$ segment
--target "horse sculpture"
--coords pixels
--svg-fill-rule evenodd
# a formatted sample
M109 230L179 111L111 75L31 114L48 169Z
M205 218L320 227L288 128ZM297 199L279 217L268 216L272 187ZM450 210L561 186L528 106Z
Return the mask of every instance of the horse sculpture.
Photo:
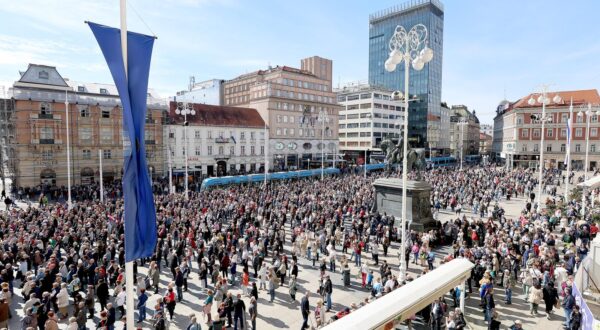
M402 163L403 159L403 138L401 137L396 145L391 140L387 139L381 142L380 147L386 155L387 171L390 172L393 166ZM409 147L407 154L407 166L408 172L415 170L420 180L420 172L426 168L425 155L424 149L414 149Z

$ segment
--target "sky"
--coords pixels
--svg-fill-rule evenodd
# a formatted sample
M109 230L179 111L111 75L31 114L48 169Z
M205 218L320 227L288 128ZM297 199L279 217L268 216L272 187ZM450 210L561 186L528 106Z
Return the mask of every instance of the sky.
M350 82L366 81L368 76L368 14L405 2L389 0L304 0L300 1L234 0L128 0L128 30L158 36L154 47L149 86L165 97L187 88L190 75L199 81L215 78L229 79L244 73L277 65L300 67L300 58L317 55L334 60L334 87ZM553 90L597 89L600 85L600 26L597 22L600 1L588 0L527 0L482 1L478 0L445 0L442 100L450 104L463 104L476 111L482 123L492 124L495 108L503 98L514 101L538 90L541 84L550 84ZM84 20L119 27L119 0L0 0L0 85L10 86L27 67L28 63L55 65L63 77L73 80L112 84L112 79L94 38Z

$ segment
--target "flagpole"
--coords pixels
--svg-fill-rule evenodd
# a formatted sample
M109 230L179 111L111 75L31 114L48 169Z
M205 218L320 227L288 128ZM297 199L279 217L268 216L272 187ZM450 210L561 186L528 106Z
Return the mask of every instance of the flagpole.
M265 122L264 131L264 146L265 150L264 167L264 185L266 189L267 184L268 168L268 150L267 139L268 135L267 130L267 126Z
M67 207L69 211L72 207L71 188L71 172L70 149L70 145L69 110L68 93L65 89L65 108L66 140L67 167Z
M567 153L566 157L567 163L567 171L565 191L565 203L568 204L569 202L569 182L571 167L571 138L573 122L572 123L573 111L572 97L571 99L569 111L568 127L567 138L568 138L566 151Z
M125 263L126 287L126 323L127 329L131 330L135 329L134 316L134 295L135 295L133 283L134 279L133 272L133 262L131 261ZM122 53L126 78L128 74L128 62L127 39L126 3L126 0L120 0L120 30ZM133 146L133 143L129 144ZM126 250L127 246L125 246Z
M102 149L99 149L98 151L99 165L99 182L100 198L100 202L102 203L104 202L104 198L103 179L103 172L102 153Z

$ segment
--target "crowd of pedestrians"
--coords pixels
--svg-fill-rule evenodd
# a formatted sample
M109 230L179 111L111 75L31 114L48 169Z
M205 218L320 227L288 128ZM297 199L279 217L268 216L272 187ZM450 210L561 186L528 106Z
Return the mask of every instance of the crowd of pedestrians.
M546 317L560 304L567 329L578 329L581 315L571 293L572 277L586 254L597 227L589 221L579 222L580 205L574 201L554 213L537 212L535 193L537 188L536 173L529 170L475 166L464 170L436 169L423 173L423 178L432 185L431 206L434 213L453 211L454 218L425 233L410 232L404 253L422 271L399 281L396 270L386 260L391 245L400 239L393 217L371 211L374 201L372 180L388 174L373 174L368 177L352 174L318 180L314 179L223 187L205 191L192 191L188 199L181 194L156 193L155 197L157 216L158 242L153 256L134 263L136 294L136 324L141 328L167 329L177 313L177 305L198 301L201 308L187 319L186 329L255 329L260 313L259 298L274 303L276 297L296 303L303 320L302 328L319 327L339 319L432 270L439 264L460 257L468 258L476 265L467 284L468 293L478 293L485 318L491 327L498 325L494 288L503 288L505 304L512 304L514 286L522 286L534 318L538 313L538 305L544 301ZM69 329L86 329L91 321L100 329L112 329L125 317L123 205L118 188L110 189L110 196L101 204L90 187L89 198L79 198L70 211L61 203L45 203L26 209L14 208L0 215L0 259L2 291L0 295L0 330L22 309L21 329L54 329L64 325ZM445 298L441 298L407 321L423 318L434 329L463 329L467 324L457 303L458 287ZM335 273L343 274L343 286L355 285L370 293L369 298L353 302L336 302L344 307L334 310L336 291L331 275ZM500 202L514 197L525 198L523 210L518 218L506 218ZM302 266L318 269L320 279L318 289L301 286ZM199 279L201 294L192 294L188 289L191 277ZM452 253L442 258L436 257L435 248L452 245ZM23 304L14 303L14 294L22 295ZM280 296L285 286L285 298Z

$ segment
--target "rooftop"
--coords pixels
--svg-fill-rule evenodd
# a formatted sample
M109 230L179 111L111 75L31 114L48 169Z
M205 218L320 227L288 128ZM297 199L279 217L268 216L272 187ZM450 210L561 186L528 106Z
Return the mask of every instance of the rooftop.
M547 97L552 100L557 94L562 98L561 102L557 103L551 102L550 104L546 104L546 107L561 107L570 105L571 100L573 101L573 105L579 105L591 103L592 104L600 104L600 96L596 89L590 89L586 90L562 91L547 92ZM509 109L516 108L523 108L542 107L541 103L537 102L538 97L542 94L538 93L532 93L522 98L513 104ZM533 97L536 101L534 105L529 105L528 100Z
M444 8L443 4L438 0L411 0L404 3L384 9L369 15L369 23L372 23L383 20L389 17L397 15L414 10L418 8L426 6L430 4L436 7L443 12Z
M204 126L246 127L253 128L264 128L265 123L261 116L255 109L249 108L210 105L194 103L193 108L197 114L193 115L187 115L188 123ZM170 102L168 116L171 124L184 124L183 115L177 115L175 111L177 107L177 102Z

